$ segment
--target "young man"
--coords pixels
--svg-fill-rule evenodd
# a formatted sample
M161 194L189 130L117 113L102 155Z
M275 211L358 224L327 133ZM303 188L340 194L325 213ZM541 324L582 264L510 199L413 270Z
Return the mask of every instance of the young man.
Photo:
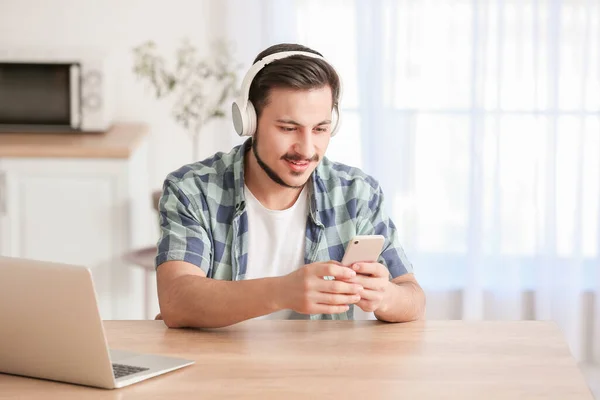
M334 68L315 51L300 45L281 44L270 47L259 54L242 85L242 96L233 105L234 125L239 134L252 136L227 154L218 153L210 159L184 166L166 177L160 204L161 233L156 260L159 303L162 317L168 327L221 327L257 317L290 319L352 319L354 307L373 313L380 320L392 322L410 321L424 317L425 298L400 245L394 224L385 214L382 190L375 180L357 169L329 161L324 155L331 137L339 125L340 80ZM385 243L378 263L360 263L350 267L340 265L347 244L355 235L383 234ZM290 50L306 53L289 55Z

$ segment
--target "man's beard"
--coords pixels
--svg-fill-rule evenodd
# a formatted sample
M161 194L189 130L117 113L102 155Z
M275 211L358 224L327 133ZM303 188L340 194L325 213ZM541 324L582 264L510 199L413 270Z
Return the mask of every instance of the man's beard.
M253 138L252 147L253 152L258 164L272 181L284 187L294 189L298 189L303 188L304 184L297 186L289 185L271 168L262 160L258 153L257 147L258 143L258 132L256 132ZM296 161L307 160L299 155L286 154L280 158L284 160ZM318 162L320 157L316 154L308 161ZM298 172L292 171L293 175L299 176L303 174L302 172Z

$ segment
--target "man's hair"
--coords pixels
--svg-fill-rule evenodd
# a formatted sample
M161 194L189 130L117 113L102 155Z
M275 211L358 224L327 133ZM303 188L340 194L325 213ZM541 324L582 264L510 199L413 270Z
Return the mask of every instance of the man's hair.
M332 92L332 106L337 108L340 91L340 80L334 68L324 60L301 55L296 55L274 61L263 68L254 78L249 91L249 99L254 106L258 118L269 101L270 90L274 88L288 88L302 90L309 90L329 86ZM314 53L322 57L320 53L302 45L296 44L282 43L270 47L262 51L255 59L254 63L274 53L289 51L301 51Z

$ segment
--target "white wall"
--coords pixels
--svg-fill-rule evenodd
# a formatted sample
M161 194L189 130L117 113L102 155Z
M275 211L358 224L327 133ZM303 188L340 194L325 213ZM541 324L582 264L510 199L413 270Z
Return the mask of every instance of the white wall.
M205 51L209 43L223 31L223 2L206 0L173 0L167 1L147 0L0 0L0 49L24 46L73 47L102 48L114 53L117 64L116 78L119 91L116 102L116 121L142 121L151 125L150 160L149 168L152 188L160 188L166 174L191 160L191 142L185 131L172 120L167 107L153 98L151 93L132 73L132 47L146 40L153 39L165 49L174 49L182 37L189 37ZM227 120L210 124L202 134L200 156L207 157L220 150L226 151L241 141L233 131L232 124ZM248 60L239 60L247 64Z

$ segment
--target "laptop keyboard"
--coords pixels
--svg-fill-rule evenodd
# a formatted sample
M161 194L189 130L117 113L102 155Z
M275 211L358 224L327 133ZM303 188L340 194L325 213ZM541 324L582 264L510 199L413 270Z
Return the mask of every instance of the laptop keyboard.
M116 379L133 374L144 371L148 370L150 368L146 368L126 365L120 364L112 364L113 370L114 375Z

